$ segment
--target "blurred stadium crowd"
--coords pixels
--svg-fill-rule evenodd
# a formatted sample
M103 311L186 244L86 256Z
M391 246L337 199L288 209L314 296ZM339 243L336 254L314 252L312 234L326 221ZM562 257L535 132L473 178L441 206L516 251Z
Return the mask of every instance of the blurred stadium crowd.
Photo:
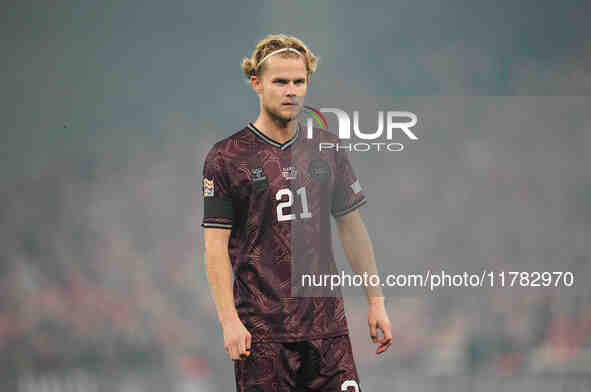
M0 350L2 382L9 390L27 389L26 377L79 370L87 372L112 372L123 369L126 374L142 368L164 369L172 383L185 385L180 390L223 390L233 385L231 366L224 352L221 333L203 270L200 183L201 161L210 144L173 146L160 152L140 151L127 167L115 169L67 156L49 162L36 172L5 188L1 194ZM587 256L574 252L568 266L574 271L579 289L501 289L476 292L459 289L389 298L388 309L393 324L395 345L382 357L376 357L367 333L365 300L359 296L347 297L347 312L359 366L368 383L401 372L432 375L494 375L531 377L541 374L588 374L591 367L591 293L585 280L590 278ZM408 195L409 179L401 181L401 199ZM469 269L471 260L466 258L462 265ZM167 383L162 376L157 382Z

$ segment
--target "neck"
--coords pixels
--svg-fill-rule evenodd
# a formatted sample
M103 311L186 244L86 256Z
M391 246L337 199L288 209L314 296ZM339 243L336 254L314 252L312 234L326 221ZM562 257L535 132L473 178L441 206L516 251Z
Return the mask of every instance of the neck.
M257 120L253 123L256 128L266 136L280 143L284 143L291 139L295 135L297 126L297 119L295 118L287 122L280 119L276 119L264 114L264 112L258 116Z

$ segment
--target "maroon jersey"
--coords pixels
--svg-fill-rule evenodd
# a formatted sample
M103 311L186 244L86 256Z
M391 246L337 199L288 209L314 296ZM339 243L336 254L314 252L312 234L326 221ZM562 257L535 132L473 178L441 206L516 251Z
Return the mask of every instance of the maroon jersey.
M282 144L270 139L250 123L247 127L214 145L206 157L203 173L204 216L202 227L230 229L229 254L233 271L235 304L240 318L252 335L253 341L294 341L342 335L348 333L342 296L306 297L308 288L298 286L297 274L335 271L331 240L330 216L341 216L365 204L366 200L345 153L332 150L319 151L319 143L339 143L337 135L315 127L312 139L306 138L299 125L293 138Z

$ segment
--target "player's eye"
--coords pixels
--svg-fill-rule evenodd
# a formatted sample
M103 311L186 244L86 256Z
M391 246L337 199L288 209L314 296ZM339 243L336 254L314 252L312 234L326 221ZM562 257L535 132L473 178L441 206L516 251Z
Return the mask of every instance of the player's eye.
M279 79L274 81L276 84L281 84L283 85L287 83L287 80L282 79Z

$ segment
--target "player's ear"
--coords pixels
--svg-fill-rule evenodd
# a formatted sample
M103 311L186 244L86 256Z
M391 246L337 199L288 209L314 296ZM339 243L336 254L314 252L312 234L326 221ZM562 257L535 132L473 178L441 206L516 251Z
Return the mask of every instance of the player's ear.
M260 94L262 89L262 83L258 76L254 75L251 75L249 79L250 84L254 91L258 94Z

